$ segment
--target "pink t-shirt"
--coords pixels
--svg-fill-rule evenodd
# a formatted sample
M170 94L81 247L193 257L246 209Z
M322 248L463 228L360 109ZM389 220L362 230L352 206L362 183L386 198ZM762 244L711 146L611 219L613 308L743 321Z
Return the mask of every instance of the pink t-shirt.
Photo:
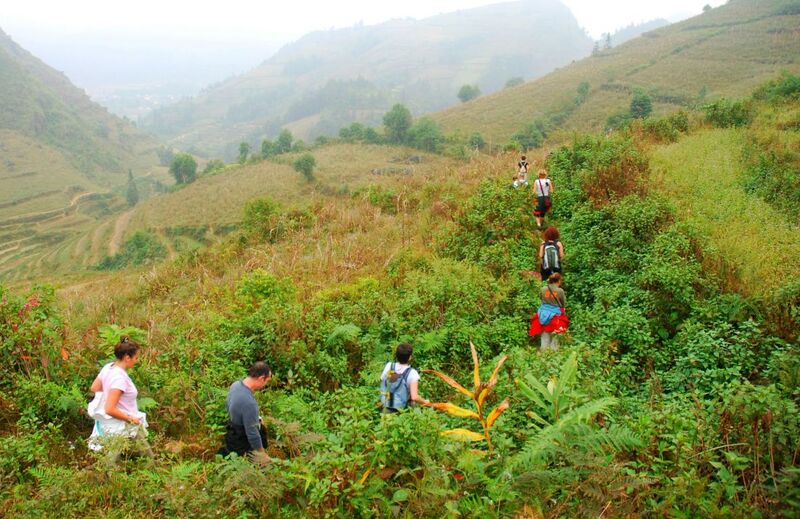
M122 391L117 407L122 411L130 415L134 415L138 414L137 398L138 390L124 369L116 366L111 362L102 368L98 376L101 381L103 391L107 393L113 389L118 389Z

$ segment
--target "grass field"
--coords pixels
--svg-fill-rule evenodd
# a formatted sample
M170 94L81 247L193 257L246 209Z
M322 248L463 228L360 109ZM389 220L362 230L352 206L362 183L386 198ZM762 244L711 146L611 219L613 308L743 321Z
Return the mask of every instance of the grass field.
M628 109L633 88L640 87L652 96L655 114L673 111L682 106L700 103L705 99L722 96L735 97L748 95L755 86L785 70L796 74L800 69L800 14L786 15L781 13L799 11L786 8L797 4L783 0L737 0L686 21L646 33L621 45L557 70L543 78L439 112L433 116L448 131L462 130L467 133L478 131L495 144L502 144L516 131L537 118L557 111L562 104L574 97L576 89L583 80L589 82L591 88L587 101L564 122L564 128L595 131L603 129L608 115Z
M788 222L784 215L759 198L747 195L741 188L742 165L741 150L745 142L744 130L706 130L686 137L677 143L656 148L653 153L652 165L658 185L675 200L679 208L680 216L695 225L708 236L729 270L724 281L747 294L762 295L785 283L787 279L800 276L800 228Z

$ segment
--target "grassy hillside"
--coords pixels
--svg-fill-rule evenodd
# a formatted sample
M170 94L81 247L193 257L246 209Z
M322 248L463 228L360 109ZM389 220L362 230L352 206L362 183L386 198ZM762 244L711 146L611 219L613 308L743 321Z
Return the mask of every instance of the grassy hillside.
M444 14L421 20L395 20L374 26L366 26L312 33L285 47L258 67L240 76L210 87L195 98L158 111L142 122L143 126L185 150L193 147L206 153L234 155L239 142L247 138L257 145L264 136L273 138L281 127L288 127L306 141L322 134L330 135L355 120L376 124L395 101L405 103L416 113L432 111L458 102L456 95L462 84L477 84L483 92L497 91L512 77L535 78L590 52L592 44L568 9L557 0L522 0Z
M540 79L439 112L433 116L447 130L479 131L495 143L505 143L514 132L538 118L550 116L561 111L563 106L571 101L579 84L585 81L591 85L587 100L560 125L565 129L602 130L609 115L628 109L634 88L641 88L652 97L655 114L661 114L721 96L736 97L746 95L759 84L785 70L796 73L800 70L800 42L796 30L800 23L800 3L796 0L731 0L725 5L683 22L649 32L637 38L562 68Z

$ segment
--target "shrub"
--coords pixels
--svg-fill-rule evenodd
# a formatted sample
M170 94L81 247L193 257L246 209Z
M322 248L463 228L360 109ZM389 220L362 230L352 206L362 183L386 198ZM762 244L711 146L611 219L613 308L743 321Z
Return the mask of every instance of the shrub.
M733 101L723 98L715 102L703 106L706 121L716 127L724 128L731 127L739 127L748 125L752 118L752 111L748 104L743 101Z
M423 117L416 121L408 131L407 141L411 146L424 151L433 152L440 152L444 141L444 137L440 128L433 120L427 117Z
M124 242L119 252L113 256L105 258L97 264L96 268L100 270L118 270L130 266L139 266L152 264L161 260L167 256L167 249L156 236L146 231L137 231Z
M315 179L313 174L316 163L314 156L309 153L304 153L292 163L295 170L302 173L306 181L311 182Z

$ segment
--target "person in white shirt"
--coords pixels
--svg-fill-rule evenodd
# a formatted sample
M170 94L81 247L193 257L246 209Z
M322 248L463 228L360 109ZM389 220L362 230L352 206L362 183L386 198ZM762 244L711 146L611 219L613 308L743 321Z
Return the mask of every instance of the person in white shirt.
M547 178L547 173L545 169L540 169L538 173L538 177L534 183L534 188L537 199L537 206L534 211L534 215L536 218L538 228L542 230L545 214L551 210L551 196L553 192L553 185L550 179Z
M413 353L413 347L407 343L400 343L396 349L395 362L387 363L381 375L381 397L385 412L394 413L406 408L413 403L418 403L422 405L429 405L430 401L420 396L418 390L418 384L420 377L419 372L410 365L410 360Z

